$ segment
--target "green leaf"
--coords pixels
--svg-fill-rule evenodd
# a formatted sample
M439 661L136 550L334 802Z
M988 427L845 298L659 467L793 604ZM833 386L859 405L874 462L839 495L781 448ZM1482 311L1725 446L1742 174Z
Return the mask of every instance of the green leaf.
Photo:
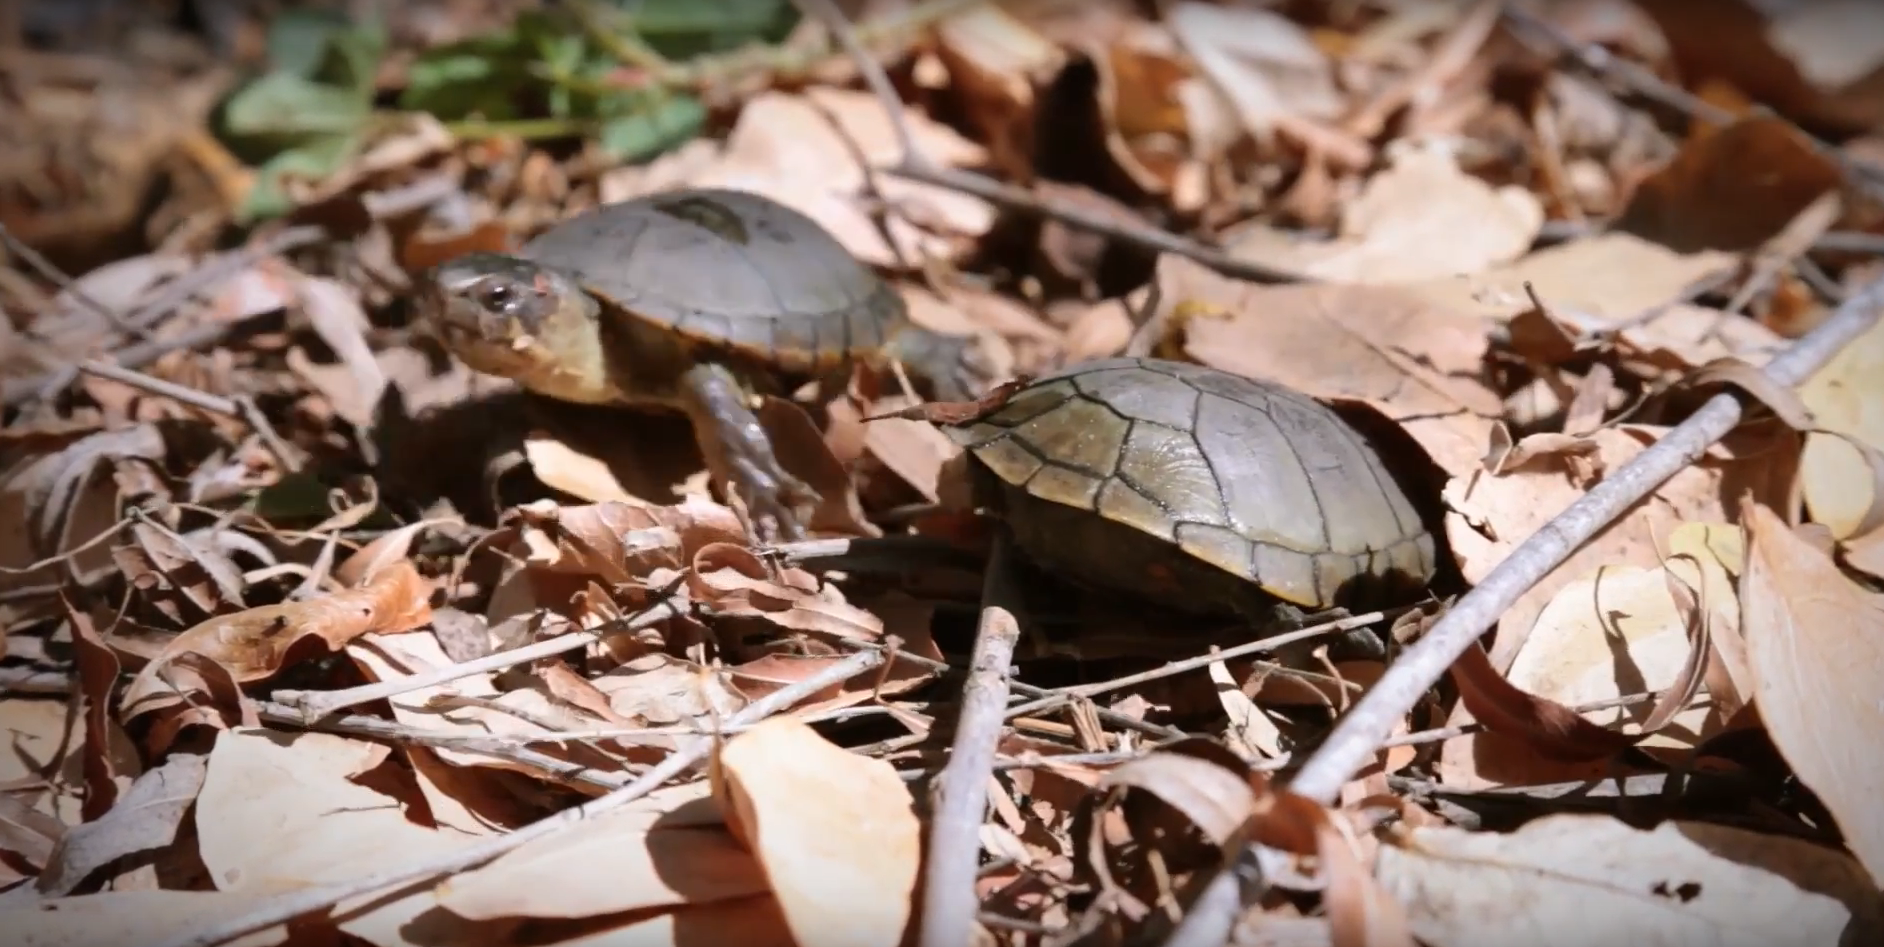
M640 0L625 5L636 31L654 45L675 40L710 41L719 48L727 48L755 40L779 39L797 21L797 10L791 0Z
M272 71L347 89L366 97L372 94L379 64L387 51L388 38L378 23L357 23L333 12L298 10L286 12L274 18L269 26L268 47Z
M674 95L652 100L644 100L637 111L619 115L605 122L600 132L600 144L605 153L618 160L627 161L645 160L696 136L706 119L706 108L699 100L690 96Z
M311 81L294 74L282 72L265 75L244 86L225 103L222 114L222 126L227 135L242 138L279 140L289 144L310 137L354 132L371 116L371 102L348 90Z
M269 62L273 70L313 79L325 60L329 44L333 37L352 26L345 16L336 11L327 11L300 9L285 11L269 22L266 42Z
M364 139L363 134L355 132L319 137L277 154L257 169L255 184L242 207L237 210L238 222L245 225L263 219L277 217L295 208L284 186L284 179L290 176L311 179L322 179L338 171L355 156Z

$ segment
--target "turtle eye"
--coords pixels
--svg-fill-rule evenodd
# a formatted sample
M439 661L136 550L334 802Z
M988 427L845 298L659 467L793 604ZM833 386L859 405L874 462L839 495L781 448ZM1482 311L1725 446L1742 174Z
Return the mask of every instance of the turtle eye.
M486 310L492 312L506 312L517 302L519 295L514 285L506 280L486 280L477 288L476 297L480 305Z

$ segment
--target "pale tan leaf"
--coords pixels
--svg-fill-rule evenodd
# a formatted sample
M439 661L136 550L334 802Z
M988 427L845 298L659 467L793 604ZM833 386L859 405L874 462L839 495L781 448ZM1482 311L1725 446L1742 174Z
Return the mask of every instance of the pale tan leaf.
M1801 840L1700 823L1666 822L1651 831L1637 830L1607 816L1555 815L1538 819L1511 833L1474 833L1450 827L1415 828L1395 845L1381 847L1375 872L1382 885L1407 908L1415 935L1433 947L1500 947L1515 943L1552 947L1623 943L1645 947L1736 947L1753 944L1860 944L1883 937L1876 894L1861 867L1843 854Z
M787 924L800 942L859 947L896 947L914 907L915 884L921 857L921 831L909 789L889 763L850 753L825 740L805 722L778 716L732 738L719 754L717 790L735 833L746 842L762 864Z
M1754 702L1776 747L1837 820L1850 848L1884 887L1884 821L1878 818L1879 799L1884 799L1884 759L1876 750L1875 737L1884 727L1884 595L1866 591L1842 574L1834 562L1797 535L1767 507L1750 501L1742 504L1742 520L1748 531L1747 569L1742 579L1742 623L1754 685Z

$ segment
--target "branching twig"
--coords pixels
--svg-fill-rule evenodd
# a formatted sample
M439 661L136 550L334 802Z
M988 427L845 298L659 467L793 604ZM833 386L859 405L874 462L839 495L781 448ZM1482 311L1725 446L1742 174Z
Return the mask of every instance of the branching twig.
M956 947L974 942L973 931L980 904L975 884L990 781L1000 737L1004 727L1011 663L1020 628L1012 608L1016 597L1009 565L1011 540L1001 531L994 540L984 584L981 620L977 629L971 669L964 684L950 757L936 784L925 867L919 942L922 947Z
M688 743L632 782L603 796L522 827L513 832L432 858L377 871L351 881L303 888L260 899L254 908L241 915L158 943L155 947L210 947L335 906L342 901L473 868L538 839L548 837L638 799L707 758L717 739L709 736ZM728 721L740 726L769 717L830 687L877 667L884 659L882 652L868 651L855 654L821 672L773 692L732 715Z
M1739 422L1743 410L1738 394L1725 391L1710 398L1699 410L1584 495L1519 545L1399 658L1350 710L1290 782L1291 791L1326 803L1377 751L1393 727L1446 672L1458 656L1533 586L1600 530L1700 456ZM1798 385L1877 321L1879 308L1884 305L1884 277L1858 291L1827 320L1770 361L1762 370L1777 385L1790 388ZM1192 947L1223 943L1242 905L1233 874L1225 872L1211 882L1166 946Z

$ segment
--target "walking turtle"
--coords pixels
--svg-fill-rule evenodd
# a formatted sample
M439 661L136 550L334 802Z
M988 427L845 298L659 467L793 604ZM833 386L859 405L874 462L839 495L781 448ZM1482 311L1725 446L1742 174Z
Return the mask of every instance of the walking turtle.
M752 408L755 394L787 394L809 379L836 380L856 362L880 365L894 357L929 395L946 400L970 399L986 371L970 338L931 332L911 322L900 295L809 216L760 194L730 189L677 189L598 207L557 224L512 254L471 254L442 263L430 273L420 297L421 317L448 348L473 369L513 379L533 393L571 402L679 409L689 417L710 471L741 495L757 519L770 519L787 540L803 537L797 509L817 499L811 488L782 468Z
M1375 604L1426 585L1437 569L1435 538L1371 445L1333 409L1299 392L1196 364L1146 358L1111 358L1071 366L1027 383L978 417L940 426L970 456L977 500L999 512L1024 555L1048 571L1090 587L1117 590L1190 614L1237 614L1264 626L1299 623L1307 612Z

